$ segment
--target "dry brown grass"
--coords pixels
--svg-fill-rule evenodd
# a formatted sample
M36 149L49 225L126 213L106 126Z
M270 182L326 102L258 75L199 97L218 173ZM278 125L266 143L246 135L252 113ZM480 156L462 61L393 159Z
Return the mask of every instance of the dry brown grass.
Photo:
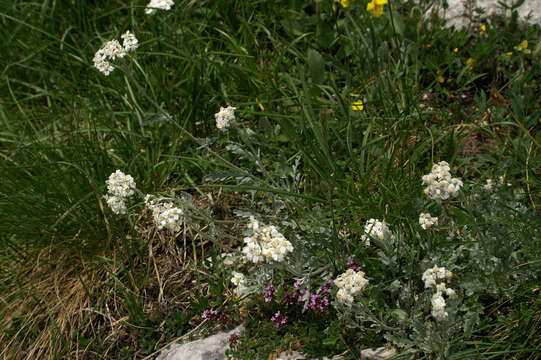
M231 249L231 241L216 235L209 235L204 224L195 229L186 225L181 233L175 237L165 232L156 231L147 214L142 214L137 221L137 238L113 236L113 246L88 260L70 254L68 249L59 244L38 250L32 255L27 255L23 262L7 261L14 254L4 253L0 275L3 287L0 299L3 305L0 323L0 359L52 359L71 358L75 359L120 358L120 349L127 347L133 349L132 357L141 359L146 356L139 352L142 346L140 336L142 331L154 332L153 340L159 346L171 341L171 334L166 334L164 327L165 319L175 312L189 310L190 302L201 296L209 296L209 289L204 279L212 275L212 270L206 268L203 260L210 248L227 251ZM202 196L193 199L199 209L212 209L212 213L216 213L212 196L206 198ZM141 251L136 255L124 245L136 243ZM192 329L201 322L195 317L189 325ZM230 218L230 211L225 210L220 217ZM136 314L129 299L135 299ZM224 196L217 192L213 198Z

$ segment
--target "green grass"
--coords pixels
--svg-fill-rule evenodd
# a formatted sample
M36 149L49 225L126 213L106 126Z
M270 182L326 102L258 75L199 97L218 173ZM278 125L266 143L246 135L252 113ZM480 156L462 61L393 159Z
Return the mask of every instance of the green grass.
M230 311L227 326L244 322L250 326L234 349L238 358L267 358L270 352L296 347L317 357L342 353L356 359L361 348L393 344L404 358L537 358L539 354L539 281L541 258L539 212L541 189L540 84L541 72L540 27L517 23L516 19L478 18L471 29L447 29L439 18L421 19L427 4L391 1L381 18L373 19L365 10L367 0L356 0L346 9L330 0L296 1L179 1L168 11L144 15L145 1L16 1L0 3L0 84L0 170L0 251L1 287L0 356L4 358L145 358L173 339L184 339L215 327L209 321L200 326L202 312L209 307ZM265 303L259 297L270 280L277 287L303 279L314 289L343 272L349 259L359 262L370 281L366 294L351 308L337 307L327 315L308 322L297 308ZM231 272L250 269L237 261L234 266L223 266L218 255L242 248L242 232L251 213L266 223L276 224L295 247L295 254L284 267L263 267L251 274L258 289L244 306L251 311L239 311L230 280ZM107 208L105 179L117 169L133 176L141 193L176 195L187 215L182 232L176 236L157 230L141 198L130 201L128 215L116 216ZM438 329L430 315L430 303L420 278L424 270L436 264L454 269L453 285L460 294L447 329ZM421 176L440 160L449 161L452 172L466 183L459 197L439 206L422 194ZM107 78L92 67L92 57L104 42L118 37L128 29L138 37L141 46ZM368 218L386 219L396 239L366 248L361 239ZM224 133L215 129L214 114L226 104L237 107L237 126ZM421 210L440 217L443 224L437 230L422 231L417 222ZM481 185L500 176L513 185L488 194ZM289 325L275 329L269 319L279 308L290 315ZM528 39L530 54L514 48ZM352 111L351 104L363 100L364 111Z

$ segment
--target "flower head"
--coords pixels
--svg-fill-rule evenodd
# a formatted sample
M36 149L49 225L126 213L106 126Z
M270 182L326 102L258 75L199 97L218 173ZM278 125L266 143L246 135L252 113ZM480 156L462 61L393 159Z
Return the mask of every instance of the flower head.
M433 165L431 173L427 174L422 177L422 181L424 185L428 185L423 191L432 199L440 202L451 197L457 197L460 190L464 183L460 179L451 177L449 163L442 161Z
M124 57L127 52L134 51L138 46L138 41L134 35L128 31L121 36L123 40L123 44L122 46L118 40L112 40L105 43L95 54L93 60L94 66L107 77L115 68L109 61Z
M116 170L116 172L112 173L109 178L106 182L109 193L115 196L122 198L126 198L132 196L136 187L136 185L131 175L125 175L121 170Z
M362 111L364 108L363 102L360 100L357 101L352 103L352 107L351 105L352 110L357 111Z
M354 271L353 269L349 269L334 280L334 283L339 289L336 296L339 301L343 303L352 303L354 299L353 297L360 294L363 288L367 285L369 281L364 277L364 272L360 271Z
M174 233L175 233L180 231L183 219L182 217L183 213L182 209L175 207L173 203L169 202L163 202L156 200L152 195L145 195L145 203L148 209L152 211L154 221L157 226L159 230L165 228Z
M231 281L236 287L243 286L245 285L246 279L244 275L244 274L237 272L232 272L233 276L231 279Z
M271 317L271 321L275 322L275 325L277 328L281 326L281 325L285 325L287 322L287 318L282 315L280 311L278 311Z
M250 236L244 238L244 243L246 244L242 251L245 255L246 259L255 263L263 262L263 260L281 262L284 260L286 255L293 251L293 246L278 230L275 226L263 226L259 224L259 222L252 217L247 227L252 230L253 234Z
M155 13L157 9L169 11L174 4L174 0L151 0L147 5L145 11L146 14L151 14Z
M420 213L419 219L419 223L421 227L425 230L435 225L438 225L438 217L433 217L428 213Z
M138 48L138 41L134 34L130 33L130 31L129 30L120 37L124 40L122 45L126 52L134 51L134 50Z
M126 55L126 51L120 44L117 40L112 40L105 43L95 54L93 59L94 65L96 68L107 76L111 72L115 69L108 60L114 60L117 58L122 58Z
M228 106L227 108L221 107L219 112L215 114L216 124L217 128L222 131L225 131L235 119L234 111L237 109L234 107Z
M391 234L389 229L385 222L386 221L382 221L375 219L371 218L366 222L364 230L365 234L361 236L361 240L365 241L365 245L368 246L370 245L370 239L376 238L380 240L384 240L387 236Z
M126 214L126 206L125 199L117 196L111 195L105 195L104 197L107 203L107 204L115 214Z

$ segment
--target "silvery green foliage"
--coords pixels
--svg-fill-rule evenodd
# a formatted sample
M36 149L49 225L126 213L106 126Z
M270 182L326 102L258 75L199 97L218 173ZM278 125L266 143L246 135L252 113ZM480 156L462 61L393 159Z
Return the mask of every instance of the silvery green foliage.
M495 297L500 297L511 293L521 286L524 282L537 278L541 275L541 266L530 259L540 259L541 251L538 245L541 234L541 230L538 225L541 221L539 214L534 211L529 211L525 205L528 199L524 191L520 189L513 189L505 186L493 192L488 192L481 189L474 195L469 198L464 205L464 210L455 210L457 220L455 226L461 231L448 235L452 240L456 240L460 235L462 245L457 252L463 257L464 267L468 273L476 275L465 279L463 285L469 294L478 293L487 293Z

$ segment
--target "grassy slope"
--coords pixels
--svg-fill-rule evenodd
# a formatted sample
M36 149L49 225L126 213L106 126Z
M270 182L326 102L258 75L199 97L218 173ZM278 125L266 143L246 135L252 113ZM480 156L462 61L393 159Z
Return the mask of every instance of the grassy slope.
M484 37L469 31L455 33L419 23L416 11L395 8L395 17L372 22L363 9L333 9L331 1L177 1L173 11L145 17L141 2L29 1L3 2L0 9L1 33L1 149L2 160L1 211L2 316L2 356L20 358L143 355L177 335L179 324L186 322L186 330L198 324L197 318L164 322L173 313L197 314L189 300L215 293L206 284L225 279L223 272L201 279L203 251L229 249L231 242L226 235L204 234L192 248L193 233L174 239L149 231L135 232L136 215L122 221L110 214L102 199L107 176L118 167L134 176L142 192L185 190L197 197L206 192L233 208L249 204L229 190L222 194L201 179L206 175L228 170L220 161L196 149L198 145L166 122L143 126L145 119L156 112L154 101L174 115L177 122L200 138L217 136L212 115L224 104L237 106L242 123L268 137L252 145L265 150L262 161L270 166L257 186L286 192L288 212L310 222L317 202L327 227L331 218L354 234L362 233L363 219L377 216L399 224L415 220L420 177L434 160L445 159L462 169L464 179L495 177L503 173L518 186L526 189L529 206L539 206L539 147L536 143L539 109L536 58L518 55L508 58L503 55L524 38L537 39L540 31L531 27L519 32L516 24L497 24ZM104 41L117 37L129 28L142 42L130 67L150 98L146 98L119 70L106 78L90 66L93 54ZM290 165L299 154L303 163L303 191L277 180L281 164ZM524 333L534 336L540 316L516 309L531 300L526 291L515 295L519 304L508 311L526 323ZM496 351L530 348L532 343L504 337ZM350 102L361 99L365 102L365 112L350 112ZM201 212L222 208L201 198ZM186 284L204 282L194 294L185 292ZM333 249L329 253L360 253L362 248ZM225 157L256 171L232 153L224 153ZM232 220L231 209L223 209L219 219ZM422 95L430 91L432 99L422 102ZM470 72L467 60L471 56L475 70ZM217 148L226 141L218 138Z

